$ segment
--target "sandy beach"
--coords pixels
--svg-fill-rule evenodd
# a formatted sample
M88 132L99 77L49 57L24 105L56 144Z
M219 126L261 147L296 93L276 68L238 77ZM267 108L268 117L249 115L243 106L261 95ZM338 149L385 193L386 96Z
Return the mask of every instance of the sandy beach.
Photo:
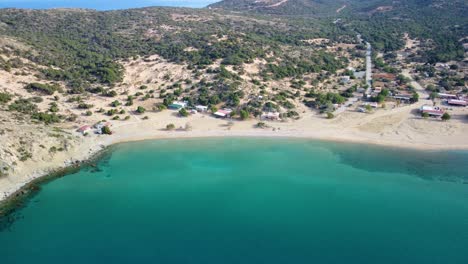
M468 124L467 120L452 120L445 122L433 119L423 119L413 113L416 107L425 103L424 99L416 105L408 105L392 109L379 109L370 114L347 111L342 113L335 118L330 120L312 111L306 112L301 119L292 121L265 121L268 127L262 128L255 127L259 120L255 119L244 121L218 119L206 114L195 114L185 118L178 117L176 111L168 111L147 113L148 121L133 115L130 121L112 121L112 129L114 134L109 136L93 134L86 136L81 135L73 129L63 130L73 139L66 150L52 156L44 153L35 153L34 158L18 165L8 176L0 179L0 191L2 200L7 198L29 182L40 177L78 162L87 160L103 149L113 144L125 142L154 139L216 137L278 137L305 138L318 140L352 142L386 146L419 149L423 151L430 151L456 149L468 149L468 138L466 134ZM177 128L169 132L165 129L166 125L172 123ZM458 113L461 117L468 114L465 108L459 108Z

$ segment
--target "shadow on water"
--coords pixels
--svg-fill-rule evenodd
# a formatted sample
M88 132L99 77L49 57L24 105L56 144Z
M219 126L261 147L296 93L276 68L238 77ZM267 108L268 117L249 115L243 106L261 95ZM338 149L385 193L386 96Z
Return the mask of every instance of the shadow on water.
M93 173L97 173L102 172L107 168L110 166L109 163L112 157L113 150L113 147L110 147L110 149L100 156L99 159L92 159L94 160L88 162L86 165L81 167L81 171L83 171Z
M434 180L463 183L468 185L468 151L426 151L392 148L383 148L378 146L359 144L351 144L342 143L338 144L330 144L327 148L335 154L342 163L356 168L372 172L404 173L416 176L426 180Z
M87 161L64 168L43 177L37 179L29 183L14 194L9 198L1 203L0 204L0 232L8 231L11 226L14 222L23 218L20 212L41 190L41 186L58 178L75 174L81 171L88 171L94 173L100 172L109 166L109 162L111 158L114 147L109 147L96 155L96 156Z

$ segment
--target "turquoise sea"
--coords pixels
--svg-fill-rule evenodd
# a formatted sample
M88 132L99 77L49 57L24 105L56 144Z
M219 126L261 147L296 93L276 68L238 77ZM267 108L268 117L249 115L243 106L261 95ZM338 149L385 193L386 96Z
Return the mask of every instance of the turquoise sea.
M222 139L161 140L121 144L113 147L94 167L85 167L75 173L44 184L40 192L28 200L24 207L8 217L16 220L6 225L4 220L0 234L0 263L198 263L203 264L266 263L270 264L319 263L412 263L468 264L468 152L461 151L441 152L424 152L363 145L290 139L227 138Z

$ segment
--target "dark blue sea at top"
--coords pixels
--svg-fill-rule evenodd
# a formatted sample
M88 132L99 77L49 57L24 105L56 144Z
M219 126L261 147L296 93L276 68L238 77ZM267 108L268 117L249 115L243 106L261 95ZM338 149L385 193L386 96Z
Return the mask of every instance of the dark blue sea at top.
M109 10L133 8L137 8L151 6L163 6L182 7L201 8L218 1L216 0L0 0L0 8L28 8L37 9L60 8L85 8L101 10Z
M86 167L75 173L44 184L41 191L26 202L25 206L8 217L14 221L3 221L0 231L0 264L104 263L237 264L308 264L312 263L329 264L372 264L419 263L468 264L468 152L425 152L384 148L365 145L343 144L305 140L240 138L215 139L171 140L149 141L117 145L97 163L97 167Z

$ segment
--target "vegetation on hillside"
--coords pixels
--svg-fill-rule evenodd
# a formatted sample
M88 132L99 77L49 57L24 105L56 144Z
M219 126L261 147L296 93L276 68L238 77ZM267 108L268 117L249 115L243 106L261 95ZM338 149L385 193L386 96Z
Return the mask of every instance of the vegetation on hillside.
M394 51L403 48L403 34L408 33L411 38L419 38L423 44L417 55L419 62L428 63L451 60L460 60L464 54L461 38L468 36L467 5L458 0L413 0L402 2L382 0L342 0L331 2L312 0L290 0L280 5L270 6L281 1L226 0L214 5L215 9L151 8L101 12L75 9L39 10L0 9L0 37L11 39L25 47L5 46L0 49L0 69L18 75L27 73L14 70L26 68L35 74L35 81L23 86L33 97L28 98L0 92L0 103L11 111L26 114L34 119L48 124L77 118L60 112L59 104L49 101L63 96L86 116L92 116L94 105L83 100L91 95L114 101L105 104L112 109L100 109L95 112L123 121L124 106L133 106L134 111L141 114L152 109L164 110L176 101L185 101L189 107L206 104L210 109L233 108L233 114L243 119L260 116L264 112L282 112L282 118L297 118L295 104L301 102L324 113L332 111L336 104L343 104L355 92L357 87L338 90L336 86L328 85L322 90L316 88L320 85L332 84L338 76L348 75L354 78L352 70L344 69L350 65L350 60L364 57L365 47L355 36L359 34L385 55L381 58L373 58L376 69L397 75L399 71L384 62L388 56L395 56ZM121 90L124 72L123 66L135 61L146 62L155 54L174 65L183 65L191 77L184 80L174 80L168 73L163 84L139 83L137 92L133 94ZM463 84L463 80L448 76L440 80L440 86L447 90ZM245 74L247 64L261 64L256 74ZM388 96L389 90L385 90L371 99L381 104ZM43 96L50 96L46 109L39 107ZM150 99L159 99L151 106L139 104ZM421 70L431 74L431 64ZM400 84L406 80L398 78ZM188 114L182 110L180 116ZM234 9L242 12L230 12Z
M462 58L464 53L460 40L468 35L468 18L466 14L468 10L468 6L464 0L414 0L402 1L380 0L343 0L331 1L309 0L289 0L285 2L278 0L265 1L245 0L224 0L211 5L212 8L249 12L251 13L270 14L295 17L300 16L307 18L321 18L335 21L334 25L341 27L345 30L353 30L362 34L365 39L373 44L376 49L384 51L392 51L403 47L402 37L404 32L408 33L414 38L431 39L433 46L424 53L424 60L430 62L445 61ZM274 3L282 3L275 7Z

